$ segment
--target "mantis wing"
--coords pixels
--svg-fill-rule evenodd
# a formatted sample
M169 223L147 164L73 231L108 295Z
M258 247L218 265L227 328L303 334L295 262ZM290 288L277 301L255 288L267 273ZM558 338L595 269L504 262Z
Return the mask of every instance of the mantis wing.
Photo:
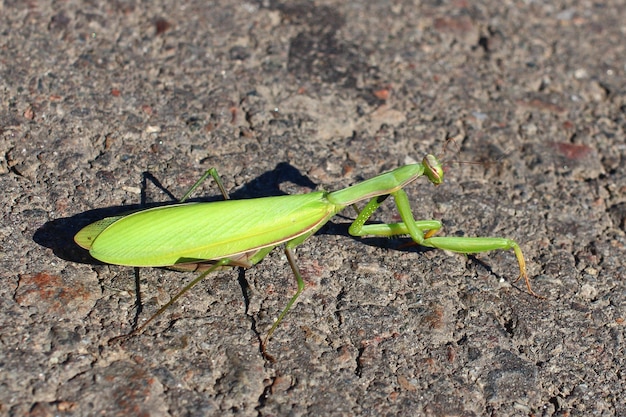
M89 249L93 257L106 263L131 266L170 266L180 263L195 262L227 258L253 250L278 245L319 228L341 208L329 202L326 198L327 193L321 191L308 194L261 198L252 200L231 200L207 203L188 203L154 208L138 212L113 220L104 219L81 230L76 237L77 243Z

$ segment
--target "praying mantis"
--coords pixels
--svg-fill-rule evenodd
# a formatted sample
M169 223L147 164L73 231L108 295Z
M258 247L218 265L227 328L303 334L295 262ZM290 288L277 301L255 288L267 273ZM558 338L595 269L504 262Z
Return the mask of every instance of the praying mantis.
M304 290L305 284L295 260L294 250L344 208L354 206L358 214L348 230L352 236L386 236L409 235L415 244L466 254L480 253L495 250L513 250L519 265L519 279L523 278L530 294L540 297L532 290L523 254L517 242L511 239L495 237L457 237L433 236L443 226L439 220L415 220L404 188L423 175L436 186L443 182L443 164L433 155L427 154L420 163L406 165L338 191L317 191L305 194L267 197L244 200L231 200L215 168L208 169L177 204L147 209L102 219L83 228L74 237L75 242L88 251L92 257L105 263L138 267L166 267L174 269L203 272L183 289L133 333L140 332L156 317L188 290L213 271L227 267L251 267L259 262L278 245L284 245L284 251L297 283L297 290L268 331L261 345L263 353L269 339ZM196 188L210 176L214 177L225 201L207 202L185 202ZM389 196L393 196L401 221L396 223L366 224L367 220ZM356 209L356 202L368 201L362 209Z

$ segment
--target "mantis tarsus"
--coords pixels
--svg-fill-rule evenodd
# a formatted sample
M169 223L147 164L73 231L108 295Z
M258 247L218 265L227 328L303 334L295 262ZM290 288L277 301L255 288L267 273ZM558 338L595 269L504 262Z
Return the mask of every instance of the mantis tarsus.
M103 219L87 226L75 235L76 243L89 251L94 258L107 263L139 267L166 267L185 270L205 270L184 288L145 323L132 333L140 332L153 319L208 274L223 267L251 267L260 261L276 246L284 243L286 256L297 282L297 289L264 338L261 348L264 353L267 341L303 291L305 285L295 261L294 249L317 231L340 211L361 201L369 200L363 208L357 211L358 215L349 228L349 233L354 236L374 235L379 236L410 235L415 244L467 254L498 250L513 250L518 261L520 272L518 279L524 278L529 293L536 296L531 287L521 249L513 239L488 237L438 237L433 235L443 226L436 220L415 220L404 188L424 174L435 186L443 183L443 170L440 162L434 155L426 155L421 163L406 165L336 192L317 191L306 194L269 197L246 200L230 200L215 169L208 169L177 204L149 209ZM209 175L215 179L226 201L204 203L183 203ZM387 224L364 224L388 196L393 196L402 222Z

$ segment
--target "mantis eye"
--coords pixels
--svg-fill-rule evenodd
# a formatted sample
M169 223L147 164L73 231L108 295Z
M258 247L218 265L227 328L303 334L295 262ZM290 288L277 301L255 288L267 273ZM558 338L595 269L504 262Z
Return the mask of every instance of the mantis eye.
M425 156L422 162L425 168L424 172L428 179L435 185L440 185L443 181L443 169L440 161L434 155L430 154Z

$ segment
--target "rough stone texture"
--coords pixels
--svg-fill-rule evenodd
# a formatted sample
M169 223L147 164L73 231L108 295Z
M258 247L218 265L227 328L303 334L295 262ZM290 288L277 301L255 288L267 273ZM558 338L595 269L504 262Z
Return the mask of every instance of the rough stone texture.
M0 7L0 183L2 194L0 293L0 415L137 416L233 415L626 416L624 331L626 312L626 137L626 4L622 2L402 1L196 1L30 2L5 0ZM446 235L503 236L518 240L524 250L535 290L547 299L532 298L517 277L513 253L498 251L468 257L406 246L407 239L351 238L346 231L352 212L336 218L296 251L308 287L269 343L275 364L260 355L261 338L295 289L289 267L278 249L253 269L217 272L193 289L143 332L121 344L107 344L163 305L194 273L100 265L72 243L78 228L127 206L171 200L185 191L207 167L216 166L235 198L308 192L318 185L333 191L403 164L420 160L425 153L445 154L447 182L436 189L423 178L407 188L417 218L442 218ZM391 199L375 219L398 221ZM197 195L218 195L210 180Z

